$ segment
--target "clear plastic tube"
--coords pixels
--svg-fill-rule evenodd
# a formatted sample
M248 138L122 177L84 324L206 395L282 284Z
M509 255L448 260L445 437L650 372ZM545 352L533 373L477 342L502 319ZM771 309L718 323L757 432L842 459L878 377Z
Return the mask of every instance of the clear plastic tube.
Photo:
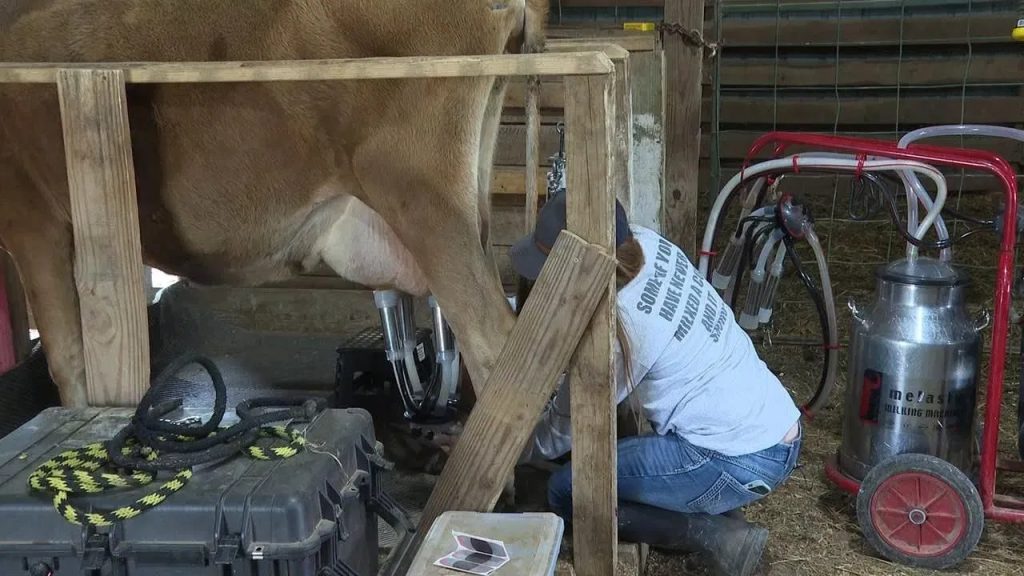
M724 291L730 287L737 268L742 250L744 228L739 238L731 237L712 276L712 284L718 291ZM759 194L765 184L766 178L758 178L751 187L741 209L740 219L747 217L755 208Z
M766 270L768 260L785 233L780 230L775 230L767 240L761 250L756 264L752 273L746 296L745 306L739 318L739 325L747 330L755 330L760 324L760 315L761 303L767 290L768 275Z
M907 160L870 160L864 161L835 158L816 158L812 156L796 156L762 162L749 167L735 175L726 185L718 195L711 211L702 242L699 269L703 276L707 275L710 263L709 256L715 230L723 208L726 202L744 180L751 177L769 173L790 172L801 167L853 172L862 171L889 171L910 170L923 175L935 182L937 190L936 198L924 221L914 230L910 232L916 239L922 239L938 217L945 202L948 188L944 177L937 169L925 163ZM917 249L911 245L908 249L908 258L917 258Z
M914 230L918 225L918 202L924 205L926 210L931 210L932 200L913 171L900 171L900 178L903 183L907 198L908 214L908 230ZM859 157L855 155L827 152L810 152L798 156L818 158L842 158L855 160ZM941 214L936 218L934 226L937 238L941 241L949 239L949 231ZM941 249L941 257L948 260L951 256L951 248ZM886 159L885 157L869 156L865 160L877 161ZM903 176L909 173L913 178L913 182L917 182L917 188L915 189L912 182Z
M759 271L756 270L751 273L751 277L746 296L745 306L740 315L738 322L740 326L746 330L754 330L758 328L759 324L759 313L760 301L765 281L765 274L763 270Z
M756 237L766 227L774 226L774 223L770 224L763 224L759 222L752 222L743 228L743 232L739 238L732 238L740 243L736 252L737 262L733 274L722 296L725 302L732 302L734 298L734 292L739 289L735 279L741 275L740 264L743 260L743 252L746 248L747 234L749 231L751 237ZM763 217L774 216L775 206L768 206L758 210L751 214L751 217ZM758 227L752 231L751 227ZM756 248L752 246L751 249Z
M806 412L813 415L827 405L834 389L839 362L838 353L838 333L836 309L825 253L815 232L812 227L808 227L806 238L814 253L821 279L821 286L826 310L828 330L826 352L827 372L824 383L816 395L804 408Z
M747 222L740 228L738 236L734 235L730 236L729 242L712 277L712 285L720 291L729 291L733 286L733 280L737 271L743 250L746 234L751 226L756 226L758 222ZM774 206L766 206L749 213L745 218L769 217L774 211Z
M898 144L899 148L907 148L910 144L923 139L945 136L984 136L1004 138L1024 142L1024 130L999 126L981 125L939 125L920 129L908 133L901 138ZM918 209L918 201L928 210L933 201L918 177L911 171L902 171L900 175L906 187L908 196L908 227L912 228L917 225ZM944 260L949 260L953 254L950 248L942 250L940 257ZM944 221L941 225L944 232L945 226Z
M772 265L762 296L762 300L759 313L759 323L764 324L769 323L773 314L773 310L778 284L780 283L784 268L786 252L786 248L784 244L780 244L776 253L775 259Z

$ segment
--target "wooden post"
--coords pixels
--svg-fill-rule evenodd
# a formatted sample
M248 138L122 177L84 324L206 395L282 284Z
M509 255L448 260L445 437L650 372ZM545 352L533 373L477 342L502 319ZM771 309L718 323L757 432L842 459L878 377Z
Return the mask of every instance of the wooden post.
M632 99L633 163L632 190L629 209L631 222L660 232L664 229L662 216L663 190L663 86L662 51L633 52L629 59Z
M539 101L541 86L541 79L536 76L527 77L527 84L525 108L526 120L526 172L525 191L526 195L525 212L525 234L533 233L536 223L538 208L540 184L540 120Z
M681 247L692 260L697 259L697 210L699 190L700 123L702 91L701 84L703 48L689 43L680 35L666 32L664 39L664 73L665 187L665 231L669 239ZM703 0L665 0L664 19L667 24L680 24L684 29L702 31L705 6Z
M143 291L143 269L134 174L123 71L117 70L76 70L59 70L57 80L62 115L75 246L75 277L80 299L88 400L92 406L134 406L149 386L148 328Z
M622 204L626 210L630 209L632 202L632 157L633 141L632 126L633 122L632 107L632 97L630 87L630 70L628 57L614 61L615 67L614 81L615 89L613 138L611 150L611 184L614 195Z
M603 249L585 242L564 230L552 250L547 262L484 388L425 508L417 535L402 561L408 564L436 517L446 510L490 511L498 500L503 486L531 436L556 385L559 374L565 369L599 303L606 295L606 285L613 272L614 262Z
M572 450L573 488L574 564L578 576L615 576L617 554L615 394L613 360L616 297L614 277L609 276L603 285L606 294L579 346L570 376L573 445ZM612 147L615 98L613 79L606 76L565 78L565 111L567 131L568 229L614 254L615 199L610 159Z

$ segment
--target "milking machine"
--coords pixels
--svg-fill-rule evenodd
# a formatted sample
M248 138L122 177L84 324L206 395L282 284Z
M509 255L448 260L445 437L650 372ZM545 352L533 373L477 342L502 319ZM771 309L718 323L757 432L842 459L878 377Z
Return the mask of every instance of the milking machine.
M374 291L374 300L380 316L380 328L367 328L340 345L338 352L337 383L342 405L375 403L375 410L390 410L395 401L400 402L401 418L413 425L412 430L415 434L421 425L448 424L453 421L458 404L461 372L461 359L454 335L435 298L430 297L432 330L416 329L414 298L396 290ZM380 399L382 390L387 393Z
M902 258L876 269L874 301L864 306L851 300L852 324L841 446L826 466L827 477L840 488L857 495L857 518L865 537L887 559L914 566L940 569L957 564L971 553L980 538L985 518L1024 523L1024 500L995 494L996 468L1024 470L1024 463L998 460L997 450L1018 223L1016 173L1001 157L988 152L915 144L918 140L938 136L990 136L1024 141L1024 131L990 126L940 126L909 133L900 143L799 133L770 133L755 141L743 170L727 184L715 202L702 244L700 269L734 306L744 327L751 330L771 319L773 299L788 260L806 285L812 285L791 246L806 239L818 261L820 295L826 306L817 303L825 335L826 365L836 364L838 349L827 267L809 214L780 186L787 174L810 172L853 172L850 203L852 219L865 219L885 209L908 244ZM954 243L981 231L996 231L1001 237L992 315L968 311L969 276L953 262ZM946 207L947 183L936 167L978 170L995 176L1005 193L1001 213L991 220L972 219ZM737 190L744 190L739 223L713 269L714 241L720 216ZM975 419L985 331L992 328L985 409L980 442L976 433ZM809 416L826 404L836 373L827 369L815 397L803 407ZM942 214L975 225L960 236L951 236ZM744 307L736 307L740 282L747 271L751 274ZM901 186L907 197L906 223L901 222L895 191ZM769 149L777 157L753 165L748 160ZM932 193L921 181L921 176L931 181ZM918 222L919 206L927 212ZM936 240L925 238L933 230Z
M453 334L435 298L430 298L433 326L432 337L434 360L427 379L421 380L420 365L426 356L425 347L418 343L414 312L414 302L412 297L397 291L375 291L374 299L380 315L385 349L388 361L391 365L394 383L403 404L404 415L408 420L421 421L448 417L457 400L460 375L460 357Z

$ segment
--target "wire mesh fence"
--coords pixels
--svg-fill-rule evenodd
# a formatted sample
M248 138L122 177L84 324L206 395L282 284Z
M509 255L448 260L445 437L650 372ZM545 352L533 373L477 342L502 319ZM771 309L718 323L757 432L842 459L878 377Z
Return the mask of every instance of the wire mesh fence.
M701 170L702 208L708 210L722 183L740 170L748 147L757 136L769 130L802 130L896 141L909 131L930 125L971 123L1018 127L1024 122L1024 49L1010 38L1020 5L1018 1L883 0L816 1L812 0L718 0L708 4L705 35L713 34L723 48L705 75L704 139ZM779 189L798 196L810 206L823 241L837 299L842 306L848 298L870 299L877 267L900 257L905 244L896 230L906 222L905 206L899 203L901 223L894 223L881 205L867 215L852 208L862 189L851 175L789 175ZM947 204L966 218L946 218L954 238L976 227L966 220L991 220L1000 211L1001 191L990 176L960 171L946 173L950 196ZM761 331L761 337L776 344L820 342L813 308L796 281L783 283L772 323ZM953 259L975 277L970 302L981 307L991 303L998 246L998 235L980 230L956 245ZM995 138L949 137L926 142L993 150L1011 162L1020 174L1024 153L1021 142ZM844 339L849 322L841 320Z

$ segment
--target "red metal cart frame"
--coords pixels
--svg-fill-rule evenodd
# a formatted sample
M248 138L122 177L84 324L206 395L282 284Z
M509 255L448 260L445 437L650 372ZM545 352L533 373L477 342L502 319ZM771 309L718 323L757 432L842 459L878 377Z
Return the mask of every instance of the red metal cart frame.
M998 155L987 151L923 145L913 145L901 149L895 142L807 133L771 132L758 138L748 152L746 164L770 146L776 155L780 156L793 146L924 162L932 165L984 171L995 176L1003 188L1005 196L1005 211L995 284L991 358L989 367L979 474L979 489L986 517L1001 521L1024 522L1024 500L995 494L998 457L999 424L1002 407L1003 385L1010 318L1011 291L1013 280L1017 216L1017 190L1016 173L1007 161ZM826 467L828 478L844 491L856 494L860 487L859 482L841 472L833 459Z

